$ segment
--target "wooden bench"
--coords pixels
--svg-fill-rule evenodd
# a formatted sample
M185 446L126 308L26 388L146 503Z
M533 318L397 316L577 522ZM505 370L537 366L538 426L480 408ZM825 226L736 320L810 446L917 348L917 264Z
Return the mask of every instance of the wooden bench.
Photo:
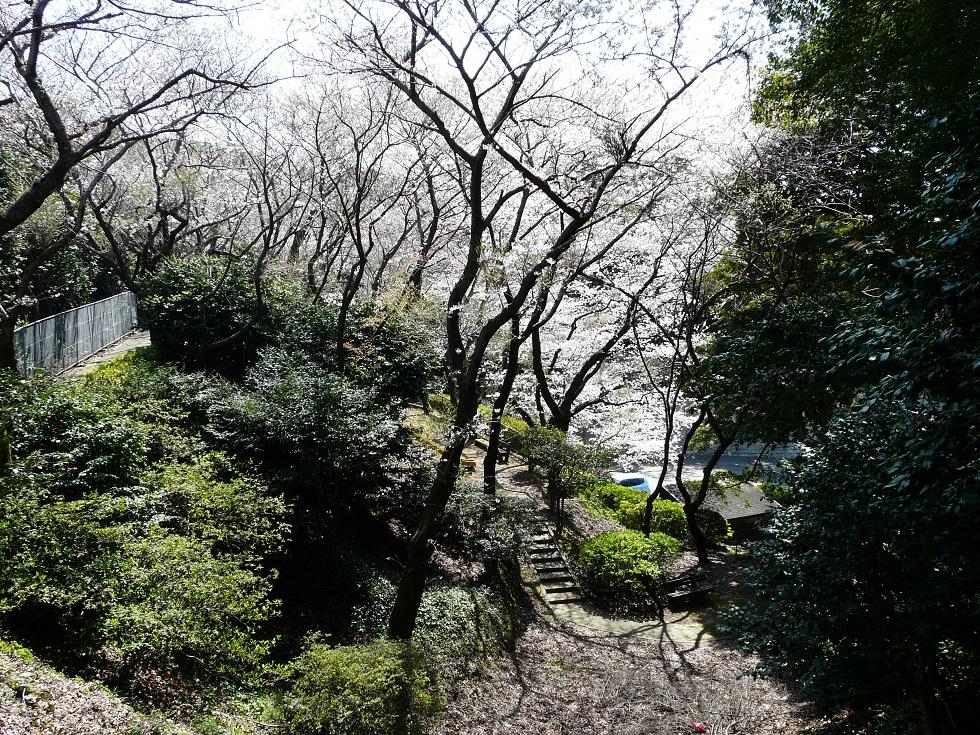
M694 601L705 596L709 592L713 591L713 587L704 584L703 575L699 570L690 573L661 581L658 586L662 601L672 606Z
M713 591L713 587L709 586L699 586L691 588L667 593L667 599L668 603L679 604L687 603L706 596L709 592Z
M665 580L660 583L661 588L665 591L670 592L674 591L681 587L696 585L702 580L703 576L700 572L696 571L691 573Z
M501 441L498 443L497 458L497 462L508 465L511 448L506 442ZM481 436L476 438L474 443L486 452L489 448L489 440Z

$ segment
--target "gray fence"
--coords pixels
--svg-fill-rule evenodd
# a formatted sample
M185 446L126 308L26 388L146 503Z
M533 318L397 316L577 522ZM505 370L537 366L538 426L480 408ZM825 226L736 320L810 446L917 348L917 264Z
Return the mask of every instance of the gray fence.
M41 369L62 370L72 366L134 330L137 322L136 297L132 292L124 292L114 296L54 315L26 325L16 330L15 340L20 370L26 373Z

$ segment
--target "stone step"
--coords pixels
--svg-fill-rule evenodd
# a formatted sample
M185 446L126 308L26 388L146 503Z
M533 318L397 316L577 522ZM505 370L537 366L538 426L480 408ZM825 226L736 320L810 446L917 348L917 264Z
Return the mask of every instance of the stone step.
M574 592L580 594L580 590L577 585L571 584L573 585L568 585L553 587L544 586L545 593L550 595L551 594L570 592Z
M548 576L539 575L539 580L543 584L572 581L575 579L571 574L566 572L566 573L549 574Z
M564 560L558 550L556 549L550 551L540 551L536 553L532 551L531 554L531 559L535 564L539 564L550 559L560 562Z
M560 555L554 554L546 554L548 555L532 556L531 559L533 564L535 565L552 564L550 563L559 564L565 563L563 559Z
M570 572L567 567L568 566L562 565L560 566L534 567L539 576L543 574L560 573L566 574Z
M566 604L583 602L583 599L580 593L576 592L565 592L552 594L545 592L545 601L550 604Z

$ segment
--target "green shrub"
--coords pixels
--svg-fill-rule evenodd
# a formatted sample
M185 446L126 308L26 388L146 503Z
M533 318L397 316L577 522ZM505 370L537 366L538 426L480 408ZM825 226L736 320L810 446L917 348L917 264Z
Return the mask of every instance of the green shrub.
M766 497L780 504L790 504L792 500L792 494L789 486L780 482L766 481L762 481L759 485L761 491Z
M613 607L623 609L644 604L647 600L647 591L663 568L676 558L681 548L681 542L663 533L653 533L648 537L637 531L606 532L582 542L578 550L578 561L585 575L589 589L600 601Z
M501 434L502 440L508 444L513 450L523 456L526 450L524 443L524 436L529 429L529 425L521 419L511 416L505 415L501 417Z
M438 539L442 544L465 558L502 561L515 558L519 547L527 543L531 535L529 519L534 515L529 501L513 497L490 496L483 492L482 486L472 481L461 481L449 499Z
M648 497L647 492L639 491L611 482L603 482L594 484L580 492L578 496L583 506L594 515L616 521L630 530L641 530ZM662 515L661 505L664 501L657 500L654 506L654 519L658 518L658 509ZM654 521L650 530L667 532Z
M334 488L362 487L375 481L384 482L384 463L389 457L402 455L407 445L407 433L401 429L397 414L392 407L379 401L375 392L314 364L301 355L270 347L246 374L243 386L216 385L200 398L206 404L207 430L215 440L236 453L256 459L281 472L284 478L301 480L308 487L312 476Z
M616 512L616 520L627 529L636 530L642 530L642 525L646 504L646 494L644 493L642 497L624 499L619 505ZM642 495L639 493L634 493L638 496Z
M390 641L380 640L362 645L332 647L317 643L311 644L291 666L294 680L290 710L288 716L288 731L297 735L422 735L428 732L441 708L441 699L432 692L435 682L423 659L411 645Z
M255 290L252 264L244 260L234 260L213 256L173 257L164 262L145 283L142 302L142 321L151 333L153 343L164 357L191 366L217 369L228 374L237 375L256 358L259 350L270 342L270 335L280 330L273 320L279 315L267 305L275 302L275 284L266 283L267 303L260 306ZM241 333L239 338L218 350L208 351L203 349L225 338Z
M434 382L441 364L441 359L424 327L404 305L387 308L372 300L356 300L351 304L345 328L342 366L337 354L339 305L333 302L311 301L302 295L284 299L277 307L281 312L282 331L271 336L276 344L288 351L300 353L319 367L343 374L357 384L374 388L380 400L402 402L421 400Z
M279 276L262 278L263 302L257 300L252 266L245 261L231 262L221 258L199 256L170 259L146 282L143 302L143 322L150 329L154 345L164 358L192 367L217 370L237 380L266 347L275 347L303 355L306 360L324 370L340 374L359 385L373 387L381 401L417 401L429 390L442 363L429 334L405 307L385 308L372 300L358 300L350 305L342 341L339 337L339 303L311 300L293 283ZM234 334L237 338L215 350L209 347ZM337 345L343 341L342 360Z
M156 370L135 357L110 364L91 379L72 384L37 378L20 383L12 422L15 453L13 472L0 478L0 613L11 632L58 652L63 661L99 667L104 677L138 696L156 696L168 688L159 684L159 671L199 683L248 679L270 647L259 631L275 610L268 598L272 581L265 560L282 547L286 509L283 501L224 454L200 451L190 442L175 457L163 440L179 443L180 430L168 423L177 414L163 396L162 384L152 385ZM138 420L131 415L130 397L140 405L159 404Z
M145 401L164 402L169 390L168 380L177 372L175 367L159 359L156 350L152 347L142 347L130 351L123 355L98 365L94 370L82 377L80 384L83 390L103 395L117 402L121 408L131 409Z
M97 396L117 414L137 422L146 433L150 460L154 462L166 457L188 460L205 449L202 439L192 431L193 423L178 388L182 376L173 365L161 361L152 347L138 349L103 364L82 378L76 389L81 393Z
M130 501L131 509L138 510L145 523L154 523L179 534L201 540L220 553L246 554L264 556L278 551L287 532L285 521L286 505L282 497L272 494L267 485L256 477L244 473L230 456L221 452L206 452L194 458L192 462L160 465L145 476L142 483L146 491Z
M447 415L452 412L452 405L450 395L442 393L436 394L434 393L427 396L429 407L435 412Z
M11 418L12 454L15 459L29 461L33 471L44 473L51 490L67 497L80 498L87 494L136 485L141 472L147 467L151 454L148 426L121 413L115 405L94 394L45 376L39 376L22 382L18 387L17 401Z
M621 501L632 499L625 493L633 493L637 492L614 483L597 481L581 487L576 495L582 506L593 515L610 520L618 520L617 513Z
M689 534L686 516L682 505L674 501L659 499L654 502L650 530L663 533L680 540L684 541L689 538Z
M259 629L275 614L276 606L267 599L271 588L269 579L253 569L251 564L236 555L213 555L207 543L193 538L153 530L146 537L129 539L120 550L119 577L110 585L115 597L102 626L101 633L109 647L121 652L124 662L123 676L146 669L179 671L190 677L218 677L240 682L249 680L268 653L272 642L263 638Z
M270 588L269 575L259 568L256 554L217 552L210 538L172 533L164 526L175 511L162 508L144 521L134 522L134 505L141 505L141 498L96 494L80 500L65 500L46 491L43 475L36 475L0 486L0 555L9 562L0 566L0 609L15 632L30 638L38 635L56 645L63 658L102 659L106 676L125 686L142 671L167 670L194 678L202 677L246 680L269 648L257 632L275 610L267 598Z
M689 537L687 522L683 506L673 500L659 499L654 501L651 512L650 529L651 533L659 532L685 542ZM629 529L641 531L646 510L648 494L632 491L632 496L623 496L619 501L616 511L616 520Z
M419 650L437 671L459 675L476 673L480 662L502 649L507 627L502 611L492 603L486 592L479 588L440 584L426 589L419 611L415 640Z
M698 525L704 535L708 545L717 547L722 545L732 536L732 531L726 519L718 512L714 510L706 508L700 508L695 515Z

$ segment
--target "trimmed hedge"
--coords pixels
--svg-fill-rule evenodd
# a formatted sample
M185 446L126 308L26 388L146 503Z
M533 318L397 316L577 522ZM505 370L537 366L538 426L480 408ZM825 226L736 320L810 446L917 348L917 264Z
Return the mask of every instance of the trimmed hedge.
M613 608L629 608L649 602L648 589L662 569L676 559L681 549L681 542L663 533L653 533L648 537L637 531L606 532L583 542L578 547L578 561L585 575L588 586L597 599Z

